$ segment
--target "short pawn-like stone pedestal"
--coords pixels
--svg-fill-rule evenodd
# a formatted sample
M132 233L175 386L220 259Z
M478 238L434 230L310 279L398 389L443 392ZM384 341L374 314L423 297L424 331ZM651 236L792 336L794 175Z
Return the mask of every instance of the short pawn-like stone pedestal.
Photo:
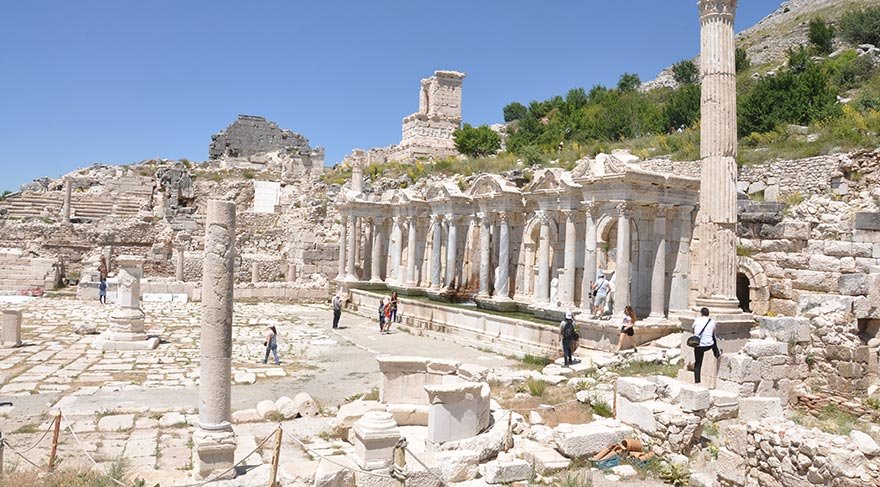
M489 388L487 384L476 382L460 382L456 383L433 385L426 385L425 389L429 397L429 407L427 440L434 444L456 441L474 437L489 426L490 414Z
M2 310L2 344L3 348L12 348L22 346L21 335L22 316L21 311L15 310Z
M370 411L354 424L352 429L356 460L359 466L366 470L375 470L391 467L393 451L401 436L398 426L391 413L383 411Z
M196 427L193 433L193 442L197 457L198 474L201 479L207 478L229 469L234 463L234 455L237 442L235 434L231 426L227 424L226 427L216 430L207 430L202 426ZM219 478L224 479L236 478L237 472L233 469Z
M117 264L119 268L117 308L110 315L111 324L108 329L100 338L96 340L94 346L103 350L151 350L157 348L160 339L156 337L148 337L144 330L144 314L140 307L140 281L144 259L138 256L123 255L117 258Z

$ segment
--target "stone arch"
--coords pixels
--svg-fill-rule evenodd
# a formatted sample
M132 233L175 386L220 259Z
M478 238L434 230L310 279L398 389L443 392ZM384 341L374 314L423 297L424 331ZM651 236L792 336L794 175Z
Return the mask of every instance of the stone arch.
M522 237L521 250L519 253L519 267L524 270L523 279L523 289L518 290L518 294L533 296L535 291L536 277L534 274L534 269L537 264L537 260L540 228L540 217L534 216L524 224ZM549 238L551 243L556 242L559 237L558 223L556 218L551 217L549 228ZM551 276L554 262L559 258L553 244L550 245L550 254Z
M738 279L740 274L748 280L748 290L749 306L752 312L759 315L764 315L769 311L770 293L767 276L759 263L749 257L741 256L738 259Z

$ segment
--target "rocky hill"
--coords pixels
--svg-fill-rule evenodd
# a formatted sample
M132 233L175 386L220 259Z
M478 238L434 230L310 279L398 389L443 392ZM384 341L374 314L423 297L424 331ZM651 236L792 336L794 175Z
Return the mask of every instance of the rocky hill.
M782 2L777 9L756 24L740 32L737 37L738 46L746 48L753 65L782 64L789 48L807 43L808 25L811 19L820 15L833 25L844 13L853 8L880 5L880 0L788 0ZM643 89L675 85L671 66L663 70L655 79L644 84Z

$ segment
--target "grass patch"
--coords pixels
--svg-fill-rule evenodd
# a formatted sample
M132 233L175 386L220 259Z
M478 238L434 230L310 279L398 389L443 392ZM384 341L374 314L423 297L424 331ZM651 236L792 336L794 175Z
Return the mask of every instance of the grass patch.
M527 354L526 353L521 360L522 363L529 368L542 369L553 362L552 360L546 357Z
M277 411L273 411L269 413L268 413L266 418L265 419L272 422L281 422L285 420L284 416L281 412Z
M595 402L592 406L592 411L597 415L602 417L609 418L613 416L613 411L610 405L604 402Z
M535 397L542 397L547 387L547 383L542 380L530 378L527 378L526 385L530 394Z
M736 252L737 256L744 257L752 257L754 254L754 250L744 247L740 245L737 245Z
M880 410L880 398L879 398L875 396L868 396L864 401L865 405L871 409L876 410Z
M792 420L796 423L808 428L816 428L827 433L838 435L848 436L852 430L857 430L864 431L868 430L867 425L852 414L839 408L833 404L829 404L823 408L814 416L806 412L798 411L792 416Z
M16 434L31 434L35 433L40 432L39 424L34 423L29 423L20 427L13 432Z
M691 474L687 466L680 464L668 464L660 467L659 476L664 482L675 487L687 487L689 484Z
M569 470L559 475L557 480L551 485L554 487L589 487L593 485L591 476L589 472L574 472L569 469Z
M676 377L681 368L679 365L675 365L665 362L632 361L622 365L616 365L612 367L612 371L620 376L654 376L658 375L670 377Z
M377 388L373 388L372 390L362 396L362 399L366 401L378 401L379 399L379 389Z

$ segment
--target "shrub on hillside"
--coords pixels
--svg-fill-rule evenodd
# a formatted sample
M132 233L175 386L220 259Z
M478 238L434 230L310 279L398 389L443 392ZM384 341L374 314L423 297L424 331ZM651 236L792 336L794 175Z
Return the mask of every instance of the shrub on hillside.
M628 73L624 73L620 78L618 82L618 90L623 92L627 92L634 91L641 85L641 81L638 74Z
M816 54L823 55L829 55L833 50L833 43L835 35L834 29L821 17L816 17L811 20L809 24L809 29L808 36L811 48Z
M501 144L500 135L486 125L474 127L469 124L465 124L462 128L454 132L453 137L456 148L461 153L471 157L484 157L496 153L500 148Z
M839 21L838 26L840 37L845 41L853 45L866 44L880 45L880 7L872 7L863 9L854 9L844 14Z
M676 82L681 85L687 85L696 84L699 80L699 70L694 62L690 60L685 60L673 65L673 76Z
M826 62L825 67L839 91L844 91L859 87L866 83L871 77L875 71L875 67L873 61L867 56L858 56L855 50L848 50L842 54Z
M746 50L738 47L735 51L735 67L736 73L740 73L747 70L751 67L751 62Z
M675 91L664 107L664 127L667 132L671 132L690 127L698 120L700 115L701 94L699 85L692 84Z
M510 122L524 118L528 113L528 108L518 102L512 102L504 107L503 110L504 121L509 123Z

